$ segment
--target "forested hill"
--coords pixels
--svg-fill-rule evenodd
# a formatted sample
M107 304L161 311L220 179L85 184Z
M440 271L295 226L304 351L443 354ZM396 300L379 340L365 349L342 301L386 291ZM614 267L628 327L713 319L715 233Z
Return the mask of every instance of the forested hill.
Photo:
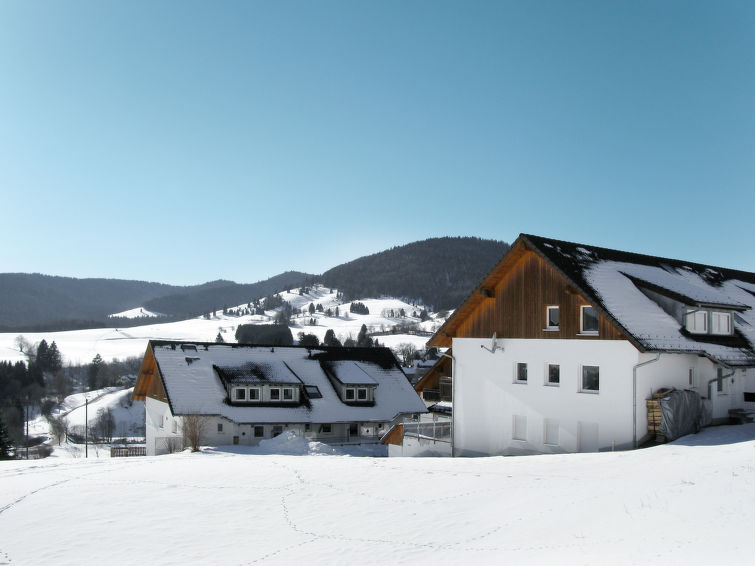
M346 298L374 297L384 295L414 299L420 299L437 310L457 307L510 248L506 242L468 237L442 237L416 242L357 259L329 270L322 275L322 282L327 286L336 288L344 292Z
M109 319L108 315L141 306L174 319L186 318L226 306L234 306L310 281L313 276L304 273L291 271L254 284L241 284L220 280L201 285L184 287L138 281L111 279L82 279L34 274L0 274L0 331L61 330L102 326L109 324L125 325L139 322Z
M219 281L188 289L172 294L147 301L144 305L148 310L174 316L183 316L203 314L212 310L219 310L225 307L232 307L310 282L315 276L297 271L289 271L263 281L251 284L240 284L229 281Z
M82 279L37 274L8 273L0 275L0 328L9 330L68 321L67 327L78 326L72 321L87 321L103 319L109 314L138 306L150 299L175 292L182 287L139 281L94 278Z

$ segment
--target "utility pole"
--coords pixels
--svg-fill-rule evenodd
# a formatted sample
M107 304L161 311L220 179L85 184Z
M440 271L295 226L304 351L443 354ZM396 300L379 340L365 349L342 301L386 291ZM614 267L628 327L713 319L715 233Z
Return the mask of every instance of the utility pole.
M29 456L29 405L31 401L27 400L26 409L26 440L25 445L26 459L28 462Z
M85 398L85 458L88 458L88 398Z

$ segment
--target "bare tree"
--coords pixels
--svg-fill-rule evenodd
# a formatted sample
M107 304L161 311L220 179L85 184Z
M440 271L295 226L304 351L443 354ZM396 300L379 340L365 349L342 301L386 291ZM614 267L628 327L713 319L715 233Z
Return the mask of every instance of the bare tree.
M183 443L179 437L166 437L162 439L163 445L167 453L171 454L178 452L183 449Z
M68 424L67 419L63 416L57 418L55 417L48 417L52 434L56 439L60 447L61 442L68 432Z
M197 413L192 413L182 417L182 430L184 438L184 444L190 446L193 452L198 451L202 443L208 423L208 417Z
M400 343L395 346L394 350L399 357L401 357L404 367L410 367L413 361L416 357L417 352L416 348L413 344L404 342L405 343Z

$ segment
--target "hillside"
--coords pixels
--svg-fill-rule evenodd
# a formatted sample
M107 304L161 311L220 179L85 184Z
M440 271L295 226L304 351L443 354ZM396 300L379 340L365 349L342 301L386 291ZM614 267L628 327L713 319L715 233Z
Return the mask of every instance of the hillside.
M0 332L29 332L111 327L127 327L150 323L149 316L135 316L140 310L163 315L163 322L184 320L206 313L241 304L319 280L329 287L341 290L346 300L389 296L427 305L437 311L456 308L482 278L510 247L504 242L467 237L444 237L416 242L357 259L328 270L321 277L296 271L289 271L252 284L241 284L225 280L212 281L201 285L181 287L148 282L111 279L80 279L33 274L0 274ZM114 313L123 313L122 317L113 317Z
M145 321L135 318L112 319L109 315L142 307L162 314L173 320L184 319L228 305L244 303L299 284L312 276L299 272L288 272L253 284L241 284L220 280L194 286L181 287L148 282L112 279L81 279L34 274L0 274L0 332L81 329L108 326L128 326Z
M180 287L149 282L99 278L81 279L37 274L8 273L0 275L0 328L7 330L20 329L44 325L50 326L68 320L68 327L81 327L82 323L76 324L71 321L103 321L108 314L139 306L146 301L179 291Z
M510 247L506 242L468 237L444 237L415 242L354 260L326 271L321 278L323 284L341 289L347 298L374 297L384 295L422 301L436 310L456 308Z

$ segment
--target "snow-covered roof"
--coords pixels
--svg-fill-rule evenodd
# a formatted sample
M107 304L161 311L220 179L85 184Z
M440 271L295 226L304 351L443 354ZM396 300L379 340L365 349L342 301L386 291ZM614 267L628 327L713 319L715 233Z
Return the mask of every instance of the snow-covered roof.
M207 343L196 344L196 350L183 348L184 342L151 341L150 346L158 366L173 413L178 415L195 413L222 416L238 423L327 423L350 422L390 422L401 413L420 413L426 411L423 403L412 387L388 348L308 348L296 346L259 346ZM300 383L305 386L317 386L322 398L309 398L298 406L230 405L223 379L240 382ZM374 405L350 405L342 402L328 374L343 384L374 385Z
M536 249L560 271L589 299L620 327L645 351L698 353L731 366L755 366L755 274L748 272L555 240L529 235L521 235L523 239ZM692 334L684 330L680 322L645 292L643 288L685 305L731 311L735 335L729 336Z

